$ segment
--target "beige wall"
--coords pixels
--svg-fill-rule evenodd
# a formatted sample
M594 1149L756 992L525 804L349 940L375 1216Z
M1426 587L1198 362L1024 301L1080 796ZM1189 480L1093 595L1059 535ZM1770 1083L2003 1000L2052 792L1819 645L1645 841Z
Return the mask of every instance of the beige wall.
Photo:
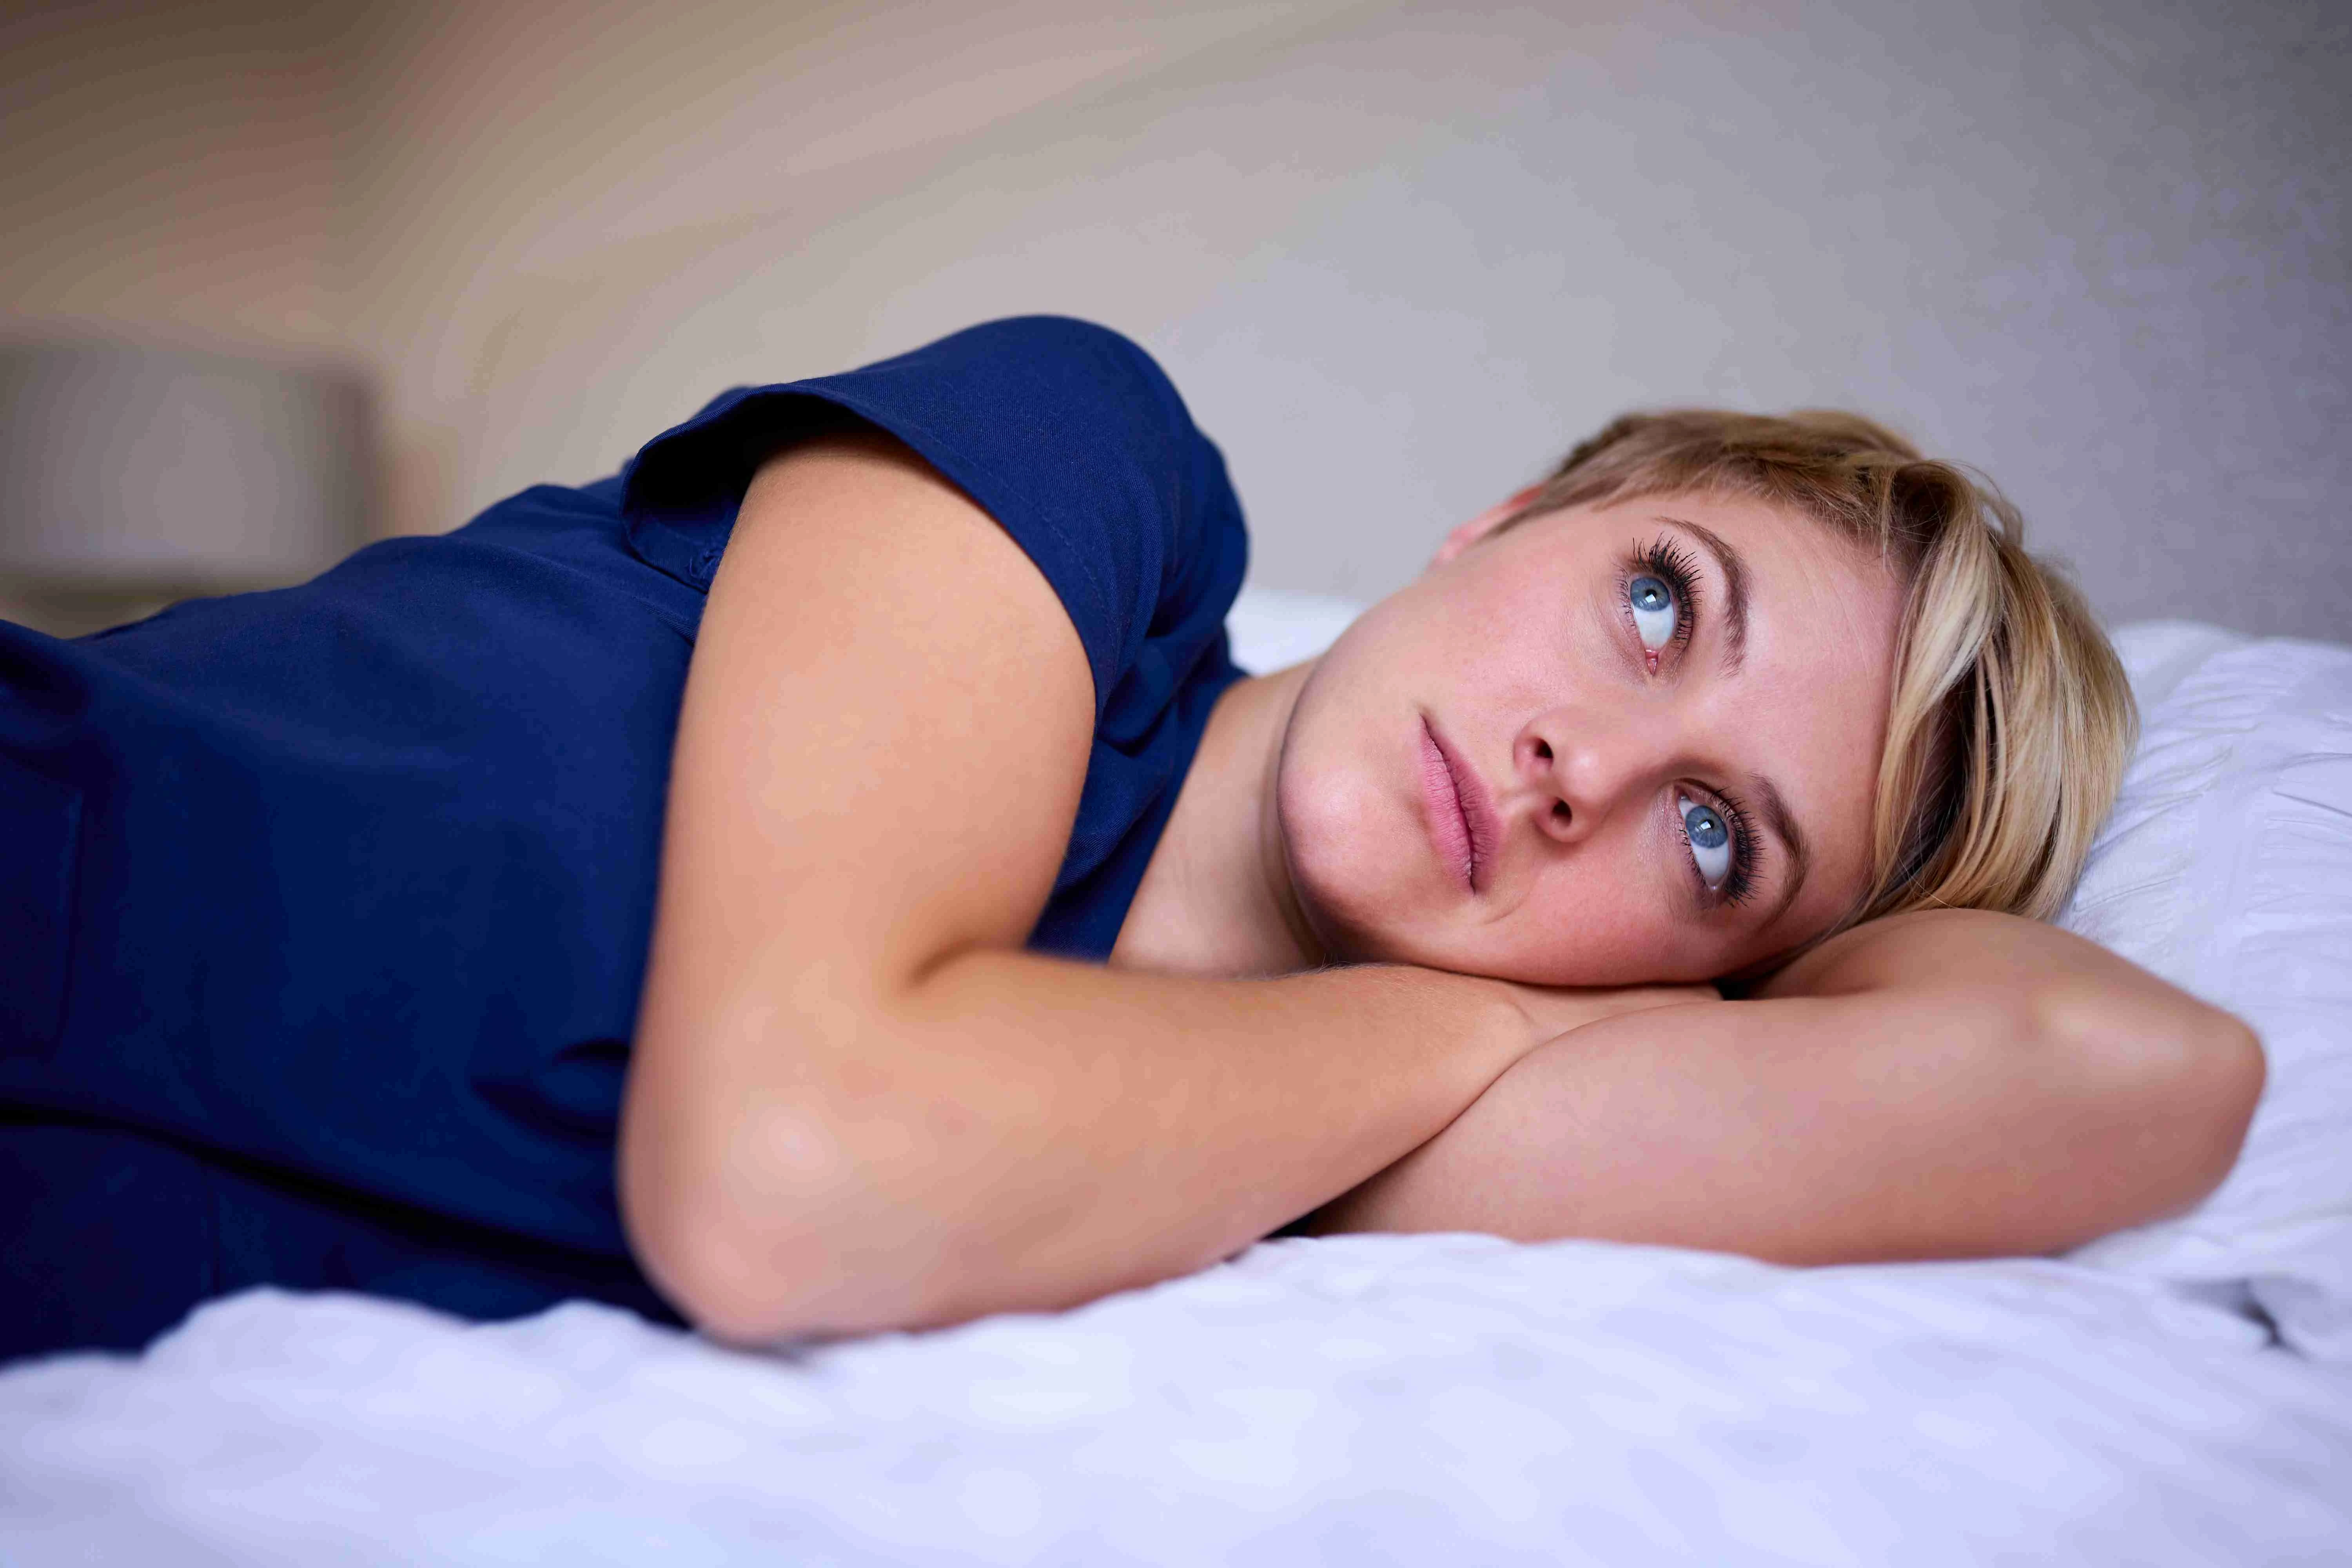
M440 528L524 482L592 478L725 384L832 370L992 314L1052 309L1106 320L1159 352L1229 458L1254 520L1258 582L1369 597L1402 581L1449 522L1490 502L1618 407L1666 401L1857 405L1995 474L2115 618L2178 613L2250 626L2352 637L2352 539L2339 500L2352 482L2352 234L2347 234L2347 26L2324 5L1757 3L1691 6L1384 3L605 5L483 0L378 7L373 21L247 5L89 13L79 43L34 40L39 102L8 113L42 153L0 178L22 244L0 266L12 331L79 321L365 357L383 375L398 526Z
M338 206L347 174L352 124L341 111L341 68L328 12L245 2L164 5L119 3L10 5L0 13L0 330L11 338L69 334L95 324L117 337L299 358L331 357L346 344L347 310Z

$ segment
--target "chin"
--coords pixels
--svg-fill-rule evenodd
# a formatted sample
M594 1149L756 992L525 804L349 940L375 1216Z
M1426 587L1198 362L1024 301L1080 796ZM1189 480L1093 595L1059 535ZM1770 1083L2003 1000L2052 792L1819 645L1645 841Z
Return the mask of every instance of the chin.
M1278 785L1277 810L1287 871L1301 912L1329 962L1360 962L1381 956L1368 942L1378 928L1379 889L1364 885L1367 858L1353 848L1365 841L1353 813L1321 792L1297 784L1286 774Z
M1414 846L1398 843L1392 807L1355 770L1304 765L1304 759L1286 755L1276 785L1276 809L1286 868L1298 907L1328 962L1412 961L1391 937L1396 915L1410 896L1411 873L1421 868L1412 862L1401 875L1398 862L1411 855Z
M1329 963L1405 963L1495 978L1539 980L1512 973L1517 966L1480 951L1466 931L1434 928L1426 914L1433 876L1412 858L1419 841L1406 841L1402 852L1409 874L1382 873L1394 863L1390 856L1365 850L1366 844L1397 846L1397 836L1378 833L1379 820L1360 821L1326 801L1316 803L1326 809L1296 816L1284 813L1285 844L1292 886L1302 913Z

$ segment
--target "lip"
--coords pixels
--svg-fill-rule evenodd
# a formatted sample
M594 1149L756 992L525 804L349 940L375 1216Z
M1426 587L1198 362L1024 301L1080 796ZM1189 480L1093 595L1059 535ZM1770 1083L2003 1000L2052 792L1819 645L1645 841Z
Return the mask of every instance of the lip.
M1423 714L1423 772L1424 815L1442 858L1454 868L1470 891L1477 894L1491 879L1495 855L1501 837L1499 818L1483 782Z

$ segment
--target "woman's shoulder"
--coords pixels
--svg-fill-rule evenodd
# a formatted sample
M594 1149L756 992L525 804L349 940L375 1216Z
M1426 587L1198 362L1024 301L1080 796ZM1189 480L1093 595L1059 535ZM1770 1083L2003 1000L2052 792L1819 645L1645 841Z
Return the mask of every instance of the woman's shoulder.
M902 353L841 373L730 391L644 447L623 476L620 502L628 547L650 564L698 589L707 589L732 530L746 489L761 464L796 443L853 423L893 436L993 518L1045 574L1087 645L1099 690L1108 691L1143 651L1154 627L1184 624L1202 644L1216 634L1246 564L1246 527L1222 459L1160 366L1136 341L1109 328L1064 316L1024 316L979 324Z

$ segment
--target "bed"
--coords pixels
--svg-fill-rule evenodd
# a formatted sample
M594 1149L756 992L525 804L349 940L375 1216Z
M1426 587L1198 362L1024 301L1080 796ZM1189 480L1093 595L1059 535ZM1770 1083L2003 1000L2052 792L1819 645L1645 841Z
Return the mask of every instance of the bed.
M2265 1038L2271 1079L2238 1168L2199 1209L2053 1258L1791 1269L1696 1251L1571 1241L1528 1247L1473 1236L1276 1239L1200 1274L1075 1310L758 1355L725 1351L614 1309L575 1302L518 1322L478 1326L367 1297L254 1291L207 1306L136 1358L78 1354L0 1372L0 1560L9 1563L1959 1563L2017 1557L2083 1563L2352 1563L2352 648L2165 623L2120 634L2147 722L2139 755L2064 923L2248 1018ZM1345 622L1346 605L1253 593L1234 617L1237 657L1258 668L1313 652Z

